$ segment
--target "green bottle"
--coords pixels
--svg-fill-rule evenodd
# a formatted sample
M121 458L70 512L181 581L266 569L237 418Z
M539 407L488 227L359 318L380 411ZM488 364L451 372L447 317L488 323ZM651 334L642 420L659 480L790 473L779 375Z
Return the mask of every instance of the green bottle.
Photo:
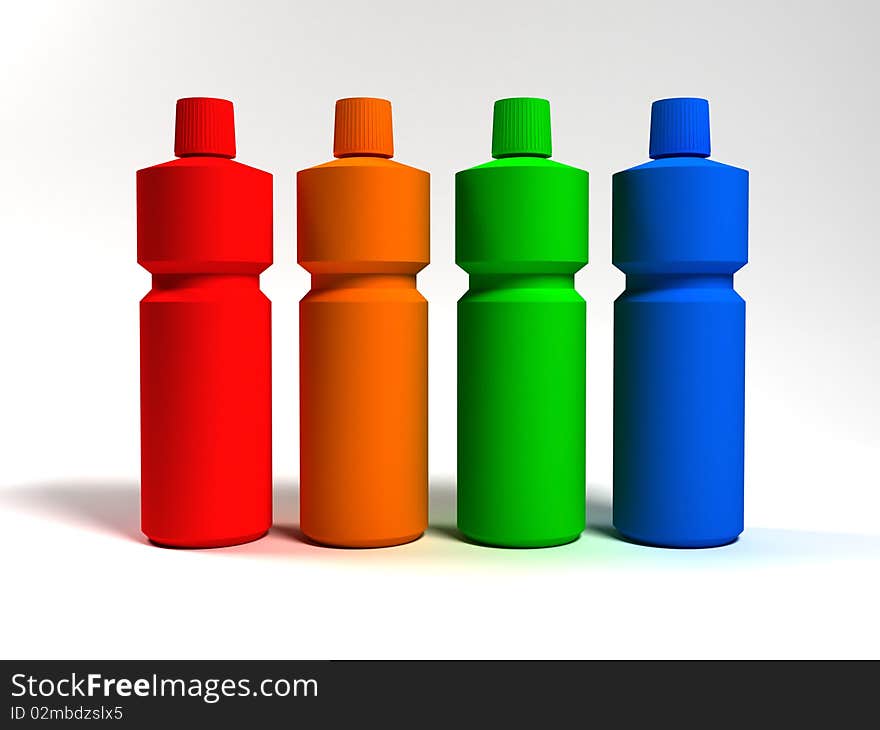
M469 273L469 290L458 303L458 528L467 538L486 544L513 547L537 547L563 544L577 539L585 526L585 362L586 303L574 288L574 274L587 263L588 217L588 172L552 161L549 101L530 97L497 100L494 109L492 151L493 161L456 173L456 264Z

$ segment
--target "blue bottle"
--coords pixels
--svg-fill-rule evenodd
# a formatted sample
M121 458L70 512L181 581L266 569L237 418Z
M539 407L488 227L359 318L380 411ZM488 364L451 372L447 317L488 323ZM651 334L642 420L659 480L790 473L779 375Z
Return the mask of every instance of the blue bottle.
M747 263L748 171L710 160L709 110L705 99L675 98L653 102L649 162L613 175L613 264L626 274L626 289L615 303L614 368L614 526L623 536L637 542L668 547L711 547L733 542L743 530L744 390L745 303L733 288L733 274Z

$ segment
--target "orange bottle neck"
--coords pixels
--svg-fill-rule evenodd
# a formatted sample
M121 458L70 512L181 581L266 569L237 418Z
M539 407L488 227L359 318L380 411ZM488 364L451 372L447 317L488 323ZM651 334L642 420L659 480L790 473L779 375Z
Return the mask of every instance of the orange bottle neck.
M351 288L416 288L416 274L380 273L340 273L338 274L312 274L312 290Z

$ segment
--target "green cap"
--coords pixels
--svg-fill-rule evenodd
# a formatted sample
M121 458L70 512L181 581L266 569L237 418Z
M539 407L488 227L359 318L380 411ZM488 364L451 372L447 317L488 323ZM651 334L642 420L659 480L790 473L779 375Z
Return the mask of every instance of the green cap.
M547 99L519 97L497 100L494 105L492 156L498 158L517 156L530 156L548 158L551 153L550 106Z

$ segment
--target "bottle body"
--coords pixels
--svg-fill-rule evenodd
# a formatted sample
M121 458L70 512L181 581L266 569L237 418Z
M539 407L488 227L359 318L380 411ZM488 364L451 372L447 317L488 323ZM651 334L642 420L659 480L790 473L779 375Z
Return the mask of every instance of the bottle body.
M584 528L585 508L585 333L586 303L574 289L571 275L498 277L497 288L484 288L479 276L471 277L471 289L458 303L458 525L463 534L479 542L504 546L537 547L567 543L577 538Z
M180 547L215 547L246 542L266 534L271 524L271 304L259 289L259 273L272 262L272 180L269 174L220 157L191 157L138 171L138 260L153 276L153 286L140 305L141 339L142 531L155 543Z
M312 275L312 289L300 302L300 394L301 462L300 512L302 533L316 542L340 547L379 547L404 543L418 538L427 527L428 498L427 427L427 302L416 288L416 275L428 262L429 176L424 172L380 157L350 157L298 172L298 260Z
M588 173L538 157L503 158L456 175L456 235L457 263L470 274L469 290L458 303L458 528L466 537L485 544L513 547L541 547L571 542L582 533L585 521L585 332L586 304L574 288L574 273L587 262Z
M673 547L707 547L732 542L743 530L745 303L733 288L733 275L747 260L748 172L698 157L669 157L616 174L613 181L614 264L627 274L626 290L615 303L614 346L614 525L624 536L642 543Z

